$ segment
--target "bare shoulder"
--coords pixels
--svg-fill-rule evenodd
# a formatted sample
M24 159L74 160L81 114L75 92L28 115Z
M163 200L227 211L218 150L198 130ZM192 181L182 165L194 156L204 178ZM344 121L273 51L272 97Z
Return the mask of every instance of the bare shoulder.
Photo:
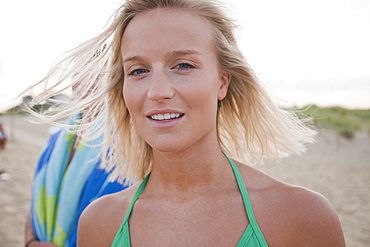
M332 204L322 195L306 188L285 183L255 169L239 163L238 165L250 196L255 216L258 223L268 242L274 243L275 246L345 246L343 234L338 216ZM281 243L281 245L275 244L276 243Z
M110 246L124 218L134 193L135 193L137 186L135 185L123 191L101 197L90 204L83 212L79 220L77 246L81 247L86 246Z

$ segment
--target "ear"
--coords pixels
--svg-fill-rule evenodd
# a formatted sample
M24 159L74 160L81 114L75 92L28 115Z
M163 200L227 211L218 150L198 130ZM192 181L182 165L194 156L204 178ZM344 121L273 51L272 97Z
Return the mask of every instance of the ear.
M218 93L218 100L221 100L225 98L227 94L228 89L231 79L231 74L226 72L221 72L220 79L220 85Z

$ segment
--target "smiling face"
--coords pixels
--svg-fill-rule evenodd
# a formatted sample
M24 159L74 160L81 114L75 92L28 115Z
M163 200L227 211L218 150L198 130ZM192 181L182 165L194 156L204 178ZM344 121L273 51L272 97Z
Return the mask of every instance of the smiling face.
M191 147L198 148L202 145L217 144L216 118L217 112L217 101L223 99L226 95L229 82L229 76L218 69L217 56L213 45L211 29L206 21L193 14L181 9L165 8L167 9L155 9L137 15L128 25L123 35L122 40L121 52L125 74L123 89L124 99L135 127L144 140L156 151L167 152L179 152Z

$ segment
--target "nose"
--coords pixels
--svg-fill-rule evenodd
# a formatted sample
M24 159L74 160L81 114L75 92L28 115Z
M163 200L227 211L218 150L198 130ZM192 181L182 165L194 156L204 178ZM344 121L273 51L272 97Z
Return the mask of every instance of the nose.
M148 87L147 96L150 100L159 102L164 100L173 98L174 96L175 90L174 90L172 81L166 73L161 71L157 71L153 73L152 74L149 83Z

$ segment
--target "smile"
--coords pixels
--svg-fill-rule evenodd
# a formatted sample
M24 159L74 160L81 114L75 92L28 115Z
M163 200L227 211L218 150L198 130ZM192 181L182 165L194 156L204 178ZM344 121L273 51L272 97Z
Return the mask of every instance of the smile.
M151 116L149 116L151 119L161 121L167 121L169 120L178 118L184 115L185 114L173 113L168 113L164 114L155 114Z

